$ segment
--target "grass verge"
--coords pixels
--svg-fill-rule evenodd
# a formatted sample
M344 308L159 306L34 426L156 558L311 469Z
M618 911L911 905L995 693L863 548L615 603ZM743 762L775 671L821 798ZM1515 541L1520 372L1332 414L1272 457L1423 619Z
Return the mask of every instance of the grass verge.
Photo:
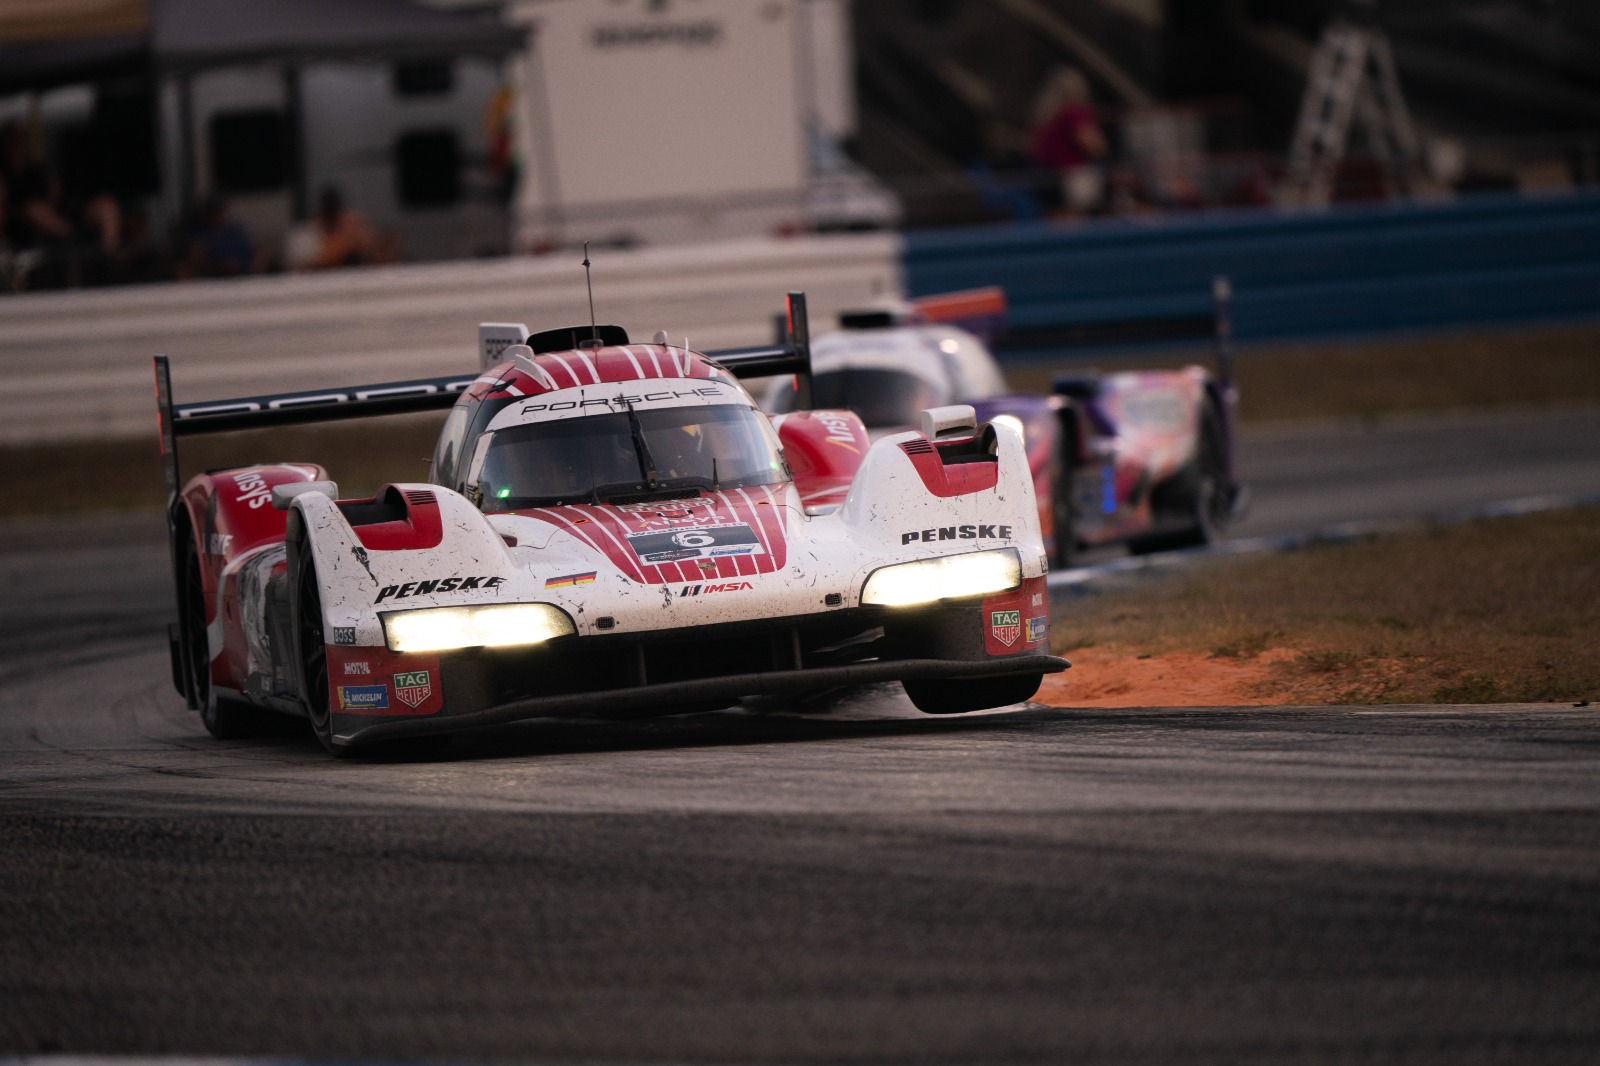
M1600 325L1572 325L1528 328L1506 328L1391 339L1371 339L1246 346L1236 358L1241 420L1248 423L1317 418L1377 418L1385 415L1419 411L1600 402ZM1210 365L1208 348L1147 356L1130 355L1093 361L1104 371L1180 366L1195 362ZM1041 363L1007 367L1008 381L1019 391L1046 393L1062 365Z
M1390 704L1579 701L1600 699L1600 507L1432 528L1362 543L1222 561L1180 575L1082 601L1053 621L1057 652L1090 663L1145 663L1154 668L1167 657L1176 669L1199 669L1214 663L1222 674L1245 680L1236 696L1253 702Z

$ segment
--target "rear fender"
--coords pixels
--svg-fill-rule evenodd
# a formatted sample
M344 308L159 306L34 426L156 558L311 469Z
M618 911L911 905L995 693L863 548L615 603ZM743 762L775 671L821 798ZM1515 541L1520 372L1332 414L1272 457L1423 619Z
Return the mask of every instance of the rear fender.
M842 502L871 444L868 432L857 413L846 410L812 410L779 416L774 421L798 492L805 506L835 505Z
M175 523L176 534L193 543L199 560L208 648L184 650L187 655L203 653L211 664L213 685L242 691L250 667L245 629L260 623L260 606L239 603L239 575L254 561L265 562L263 579L281 567L281 560L266 559L266 555L281 551L285 530L285 515L271 506L270 491L278 485L317 480L325 475L317 464L272 464L212 471L193 477L178 501L182 512Z

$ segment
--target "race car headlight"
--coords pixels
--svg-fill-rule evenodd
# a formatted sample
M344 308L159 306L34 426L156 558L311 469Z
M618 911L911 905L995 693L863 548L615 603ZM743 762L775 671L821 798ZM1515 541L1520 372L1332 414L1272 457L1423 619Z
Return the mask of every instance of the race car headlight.
M553 605L536 604L494 604L478 606L420 609L382 614L382 622L388 649L395 652L423 652L475 647L498 647L533 644L575 632L575 626L566 614Z
M941 557L885 567L873 572L866 581L862 595L862 603L886 606L906 606L1013 590L1020 586L1022 579L1020 556L1016 549L1008 548Z

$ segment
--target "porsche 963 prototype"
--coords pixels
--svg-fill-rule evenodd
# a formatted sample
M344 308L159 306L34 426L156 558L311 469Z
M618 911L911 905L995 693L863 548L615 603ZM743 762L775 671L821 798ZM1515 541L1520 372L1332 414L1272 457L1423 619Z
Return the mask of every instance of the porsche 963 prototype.
M1006 420L978 424L970 406L923 410L917 428L872 441L855 413L811 409L770 418L759 410L737 376L791 373L805 390L810 360L803 295L791 293L782 343L702 354L667 342L633 343L619 326L564 327L531 335L519 323L480 326L481 374L174 406L166 360L155 360L179 621L168 630L175 685L215 735L245 732L264 711L303 715L330 752L552 714L643 715L729 705L744 697L898 680L921 711L953 714L1022 701L1066 661L1048 654L1047 563L1023 436ZM187 434L449 407L426 483L390 483L370 498L344 499L319 464L288 462L202 472L180 487L176 439Z

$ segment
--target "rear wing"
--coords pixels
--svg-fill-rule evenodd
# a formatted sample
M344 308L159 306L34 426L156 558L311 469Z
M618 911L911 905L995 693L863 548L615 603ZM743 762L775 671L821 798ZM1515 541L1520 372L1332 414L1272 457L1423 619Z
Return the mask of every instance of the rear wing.
M977 336L992 348L996 345L1006 330L1007 303L1004 289L998 286L982 288L930 295L914 299L912 303L922 318L929 322L957 326Z
M350 387L263 395L186 404L173 403L168 358L156 355L154 365L160 439L169 505L180 491L177 438L182 436L445 409L478 378L475 373ZM785 335L778 344L718 350L701 353L739 377L754 377L793 372L809 398L811 355L805 293L791 292L786 296ZM487 359L492 344L496 355L508 345L527 341L526 327L512 323L487 323L480 325L480 357Z
M1070 348L1103 347L1208 339L1212 342L1220 382L1230 388L1233 381L1233 288L1228 275L1218 275L1212 279L1210 312L1197 309L1193 313L1145 316L1139 318L1072 322L1062 321L1007 329L998 346L1001 350L1057 351Z

